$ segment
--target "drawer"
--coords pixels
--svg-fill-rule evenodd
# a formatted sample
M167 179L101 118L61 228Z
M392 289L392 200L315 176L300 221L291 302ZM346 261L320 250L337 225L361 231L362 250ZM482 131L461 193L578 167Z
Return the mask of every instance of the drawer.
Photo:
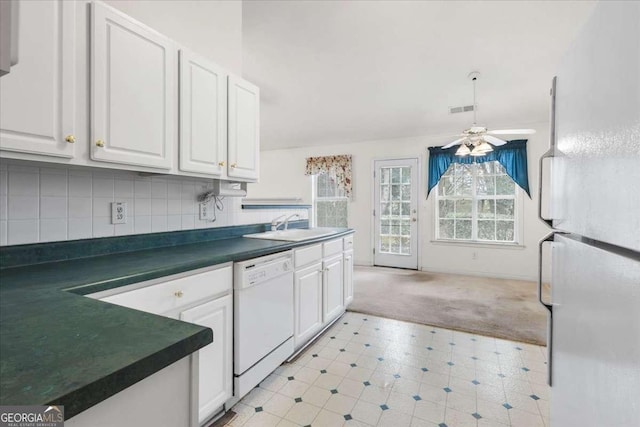
M343 240L343 250L345 250L345 251L353 249L353 235L352 235L345 237Z
M294 261L295 269L309 264L315 262L322 260L322 247L321 243L316 245L301 248L294 251Z
M230 292L232 288L232 269L230 265L225 267L178 278L106 297L100 300L107 302L155 314L164 314L178 308L184 307L203 299Z
M343 239L336 239L338 240L334 240L324 243L323 244L323 257L325 257L339 253L343 252Z

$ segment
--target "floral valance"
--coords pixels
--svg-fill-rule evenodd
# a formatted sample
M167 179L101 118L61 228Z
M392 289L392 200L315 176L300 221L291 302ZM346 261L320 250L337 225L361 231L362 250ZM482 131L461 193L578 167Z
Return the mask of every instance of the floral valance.
M306 166L305 175L328 174L335 177L337 186L345 191L345 197L351 197L352 191L352 155L336 155L334 156L311 157L306 159Z

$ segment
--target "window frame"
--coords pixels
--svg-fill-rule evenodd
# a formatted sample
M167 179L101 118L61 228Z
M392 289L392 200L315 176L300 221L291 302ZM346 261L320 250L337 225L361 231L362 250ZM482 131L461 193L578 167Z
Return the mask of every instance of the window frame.
M473 194L465 196L460 195L442 196L439 193L440 182L435 186L434 217L434 243L441 243L462 245L483 246L524 247L522 242L523 230L523 225L522 221L523 215L522 209L523 207L522 190L514 181L514 188L515 190L513 195L480 195L476 194L477 190L478 168L479 163L473 163L469 165L473 168L471 188ZM514 200L514 241L488 240L478 239L478 221L481 220L478 216L478 211L477 202L480 200L503 200L508 199ZM453 239L440 237L440 223L439 200L450 200L454 201L471 199L471 217L470 217L472 228L471 235L471 239ZM450 167L454 166L453 162Z
M348 227L349 221L349 213L348 204L350 200L347 196L318 197L318 191L317 187L318 183L318 174L309 175L311 179L312 195L312 204L311 227L318 227L317 212L317 203L319 200L323 202L346 201L347 203L347 214L346 218Z

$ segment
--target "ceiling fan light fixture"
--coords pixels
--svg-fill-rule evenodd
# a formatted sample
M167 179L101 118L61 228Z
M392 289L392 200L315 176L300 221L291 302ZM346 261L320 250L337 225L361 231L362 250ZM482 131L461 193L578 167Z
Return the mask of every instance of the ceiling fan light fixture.
M487 153L493 151L493 149L491 145L487 142L486 141L482 141L475 149L474 151L477 150L481 151L479 152Z
M478 157L486 155L486 152L479 149L480 146L476 146L470 153L470 156Z
M470 154L471 152L471 150L467 147L466 143L462 143L458 149L455 154L457 156L463 157Z

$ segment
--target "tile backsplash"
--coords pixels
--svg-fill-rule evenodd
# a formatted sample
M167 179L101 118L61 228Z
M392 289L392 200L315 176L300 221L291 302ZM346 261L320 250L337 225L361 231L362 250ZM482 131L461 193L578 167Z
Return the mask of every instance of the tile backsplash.
M0 165L0 245L9 245L113 236L270 222L274 218L283 214L299 213L301 219L308 219L308 209L286 209L242 210L240 198L225 197L222 201L223 208L215 210L216 220L199 220L197 195L212 188L212 180L169 176L141 176L134 172L103 169L92 169L53 165L29 164L16 164L1 160ZM125 224L111 224L111 204L114 200L127 203L127 220Z

